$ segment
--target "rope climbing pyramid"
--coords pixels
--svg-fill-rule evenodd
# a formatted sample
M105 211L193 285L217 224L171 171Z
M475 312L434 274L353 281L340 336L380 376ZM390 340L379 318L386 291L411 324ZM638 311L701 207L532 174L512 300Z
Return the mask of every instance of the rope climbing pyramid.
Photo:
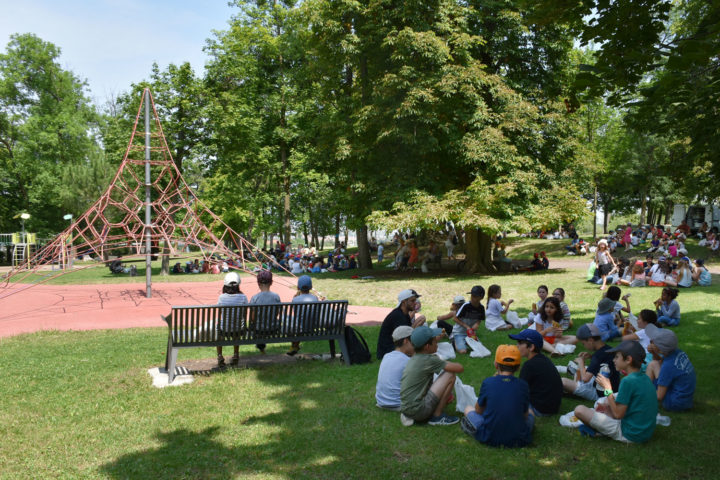
M26 287L52 279L67 272L72 259L88 255L98 260L79 268L87 268L105 264L105 260L110 256L121 259L149 258L148 245L153 254L160 253L160 244L172 256L181 255L188 246L198 248L203 259L213 264L232 258L235 268L251 273L256 265L269 261L268 257L226 224L199 200L178 169L169 150L150 91L145 89L125 155L112 181L100 198L50 243L38 251L26 261L9 272L4 280L4 288L8 288L11 280L20 282L50 265L58 266L58 271L36 277ZM144 106L146 131L138 136L138 127Z

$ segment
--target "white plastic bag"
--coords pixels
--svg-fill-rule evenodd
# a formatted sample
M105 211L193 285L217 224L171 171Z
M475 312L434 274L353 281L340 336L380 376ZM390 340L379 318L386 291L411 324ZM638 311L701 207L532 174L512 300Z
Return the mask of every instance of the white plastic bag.
M507 311L506 318L507 322L511 324L515 328L521 328L528 323L528 318L520 318L517 312L513 311Z
M576 347L575 345L563 344L556 343L555 345L554 343L555 350L559 353L563 354L563 355L572 353L574 352Z
M456 402L456 407L457 411L463 413L468 406L474 406L478 398L474 388L472 386L463 384L459 377L456 377L455 386L454 386Z
M455 359L456 357L455 351L451 343L447 342L438 343L437 355L442 359L445 360Z
M632 313L628 313L628 315L627 319L636 330L638 329L637 317L633 314Z
M481 342L470 337L466 337L466 343L472 350L470 353L470 357L477 358L483 358L491 355L491 353Z
M574 411L570 411L559 418L559 424L565 427L576 428L582 425L584 423L575 416Z

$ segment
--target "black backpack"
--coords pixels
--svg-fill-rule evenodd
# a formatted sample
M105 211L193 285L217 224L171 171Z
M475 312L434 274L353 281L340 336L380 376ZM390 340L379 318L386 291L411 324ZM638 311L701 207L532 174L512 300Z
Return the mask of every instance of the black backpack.
M365 340L359 332L350 326L345 326L344 334L346 346L347 346L349 358L351 364L358 364L369 363L371 360L371 353Z

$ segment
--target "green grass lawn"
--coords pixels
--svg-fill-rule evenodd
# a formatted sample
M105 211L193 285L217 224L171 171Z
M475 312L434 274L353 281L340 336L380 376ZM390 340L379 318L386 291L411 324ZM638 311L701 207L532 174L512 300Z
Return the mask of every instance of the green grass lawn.
M538 419L532 447L514 451L485 447L461 432L459 426L402 428L397 414L378 410L373 402L378 363L347 367L338 362L302 361L292 364L197 375L194 384L160 390L153 388L146 369L164 364L166 329L78 332L45 332L0 339L0 389L2 401L0 412L0 478L218 478L328 479L345 478L518 478L637 479L714 478L720 425L717 390L720 377L715 349L720 337L714 323L720 321L717 303L720 287L683 289L678 299L682 308L682 323L676 330L698 373L696 405L690 413L671 414L672 426L658 428L650 444L626 446L606 439L588 439L558 424L558 416ZM467 293L473 284L501 284L504 299L515 298L515 310L524 315L536 298L534 289L541 284L565 287L575 326L591 320L601 292L584 281L584 268L523 275L479 276L400 274L376 271L373 279L351 279L347 274L315 277L315 286L330 298L346 298L356 304L394 306L397 291L410 286L422 294L423 311L430 319L445 312L453 295ZM463 381L478 388L485 377L493 374L492 360L463 357ZM650 307L660 289L632 289L631 305L634 311ZM511 343L505 333L480 330L481 341L493 351L499 343ZM214 357L213 348L181 350L179 361ZM327 342L305 342L302 352L328 352ZM374 350L380 327L359 328ZM567 396L563 401L562 414L580 402ZM287 345L269 345L270 353L284 353ZM243 347L243 354L256 355L252 347ZM555 359L563 365L571 358Z

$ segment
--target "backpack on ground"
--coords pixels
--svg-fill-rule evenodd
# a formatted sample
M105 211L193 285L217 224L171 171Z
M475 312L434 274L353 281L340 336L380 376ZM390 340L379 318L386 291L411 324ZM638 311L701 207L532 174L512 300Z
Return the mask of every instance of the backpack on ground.
M344 335L350 361L351 364L358 364L369 363L371 360L371 354L367 344L364 338L358 331L351 327L346 325L345 328Z

